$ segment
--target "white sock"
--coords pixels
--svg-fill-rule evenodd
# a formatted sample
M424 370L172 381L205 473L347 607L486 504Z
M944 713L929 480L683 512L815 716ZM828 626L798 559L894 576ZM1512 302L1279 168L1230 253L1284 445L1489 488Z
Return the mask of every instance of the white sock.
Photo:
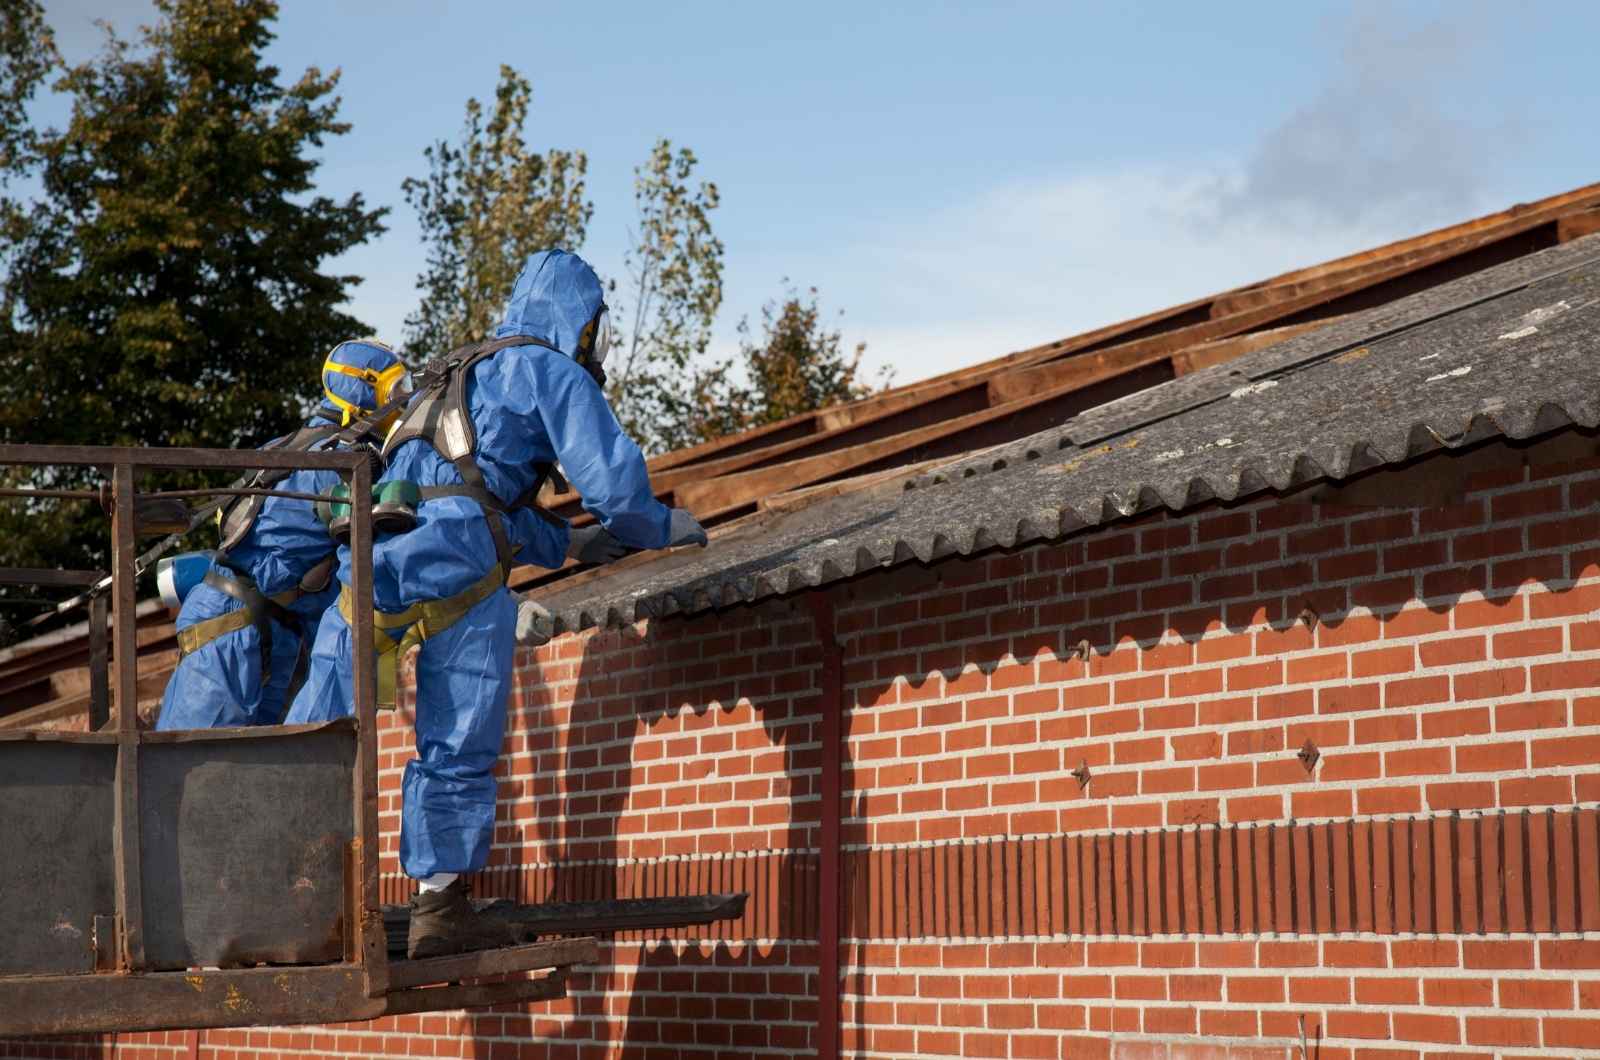
M444 890L459 878L457 873L437 873L428 877L418 880L421 892L431 892Z

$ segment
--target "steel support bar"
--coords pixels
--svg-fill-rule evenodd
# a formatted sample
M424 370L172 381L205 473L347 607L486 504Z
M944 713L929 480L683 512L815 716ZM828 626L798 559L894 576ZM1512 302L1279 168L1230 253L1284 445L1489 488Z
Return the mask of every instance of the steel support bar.
M139 759L136 658L136 589L134 567L136 553L133 467L120 462L114 467L113 560L113 606L115 721L118 751L114 808L114 847L117 911L122 943L119 965L136 971L144 966L140 827L138 805Z
M367 999L360 968L346 965L131 975L104 974L50 977L0 978L0 1007L6 1035L22 1036L283 1024L343 1022L376 1018L385 1012L383 999Z
M95 571L60 570L49 568L26 568L0 567L0 584L13 585L27 585L45 587L80 587L92 585L104 578L103 572Z
M90 600L88 633L89 641L89 683L90 689L88 719L89 731L99 731L109 724L110 708L108 638L108 601L104 595L97 595Z
M462 980L583 963L594 963L599 957L598 942L593 938L568 938L451 956L394 962L388 966L390 987L395 991L432 984L457 982Z
M103 467L125 465L135 468L248 470L263 469L347 471L368 459L362 454L339 450L303 451L269 450L237 450L36 445L0 445L0 465L48 466L67 465Z
M385 1015L397 1015L450 1009L487 1007L493 1005L558 999L567 996L567 974L565 969L557 969L545 975L496 983L441 986L403 990L387 995Z
M818 684L821 695L820 744L820 827L819 850L818 1002L817 1053L819 1060L836 1060L840 1051L840 968L839 943L842 876L840 865L842 718L842 651L836 635L834 607L830 595L819 591L810 596L815 634L822 651Z
M347 470L351 496L350 591L354 602L352 628L352 697L358 737L353 810L357 837L350 860L352 869L347 884L355 916L355 949L350 955L365 967L367 997L378 998L389 990L387 940L380 903L378 870L379 850L377 755L377 684L372 577L371 465L361 458Z

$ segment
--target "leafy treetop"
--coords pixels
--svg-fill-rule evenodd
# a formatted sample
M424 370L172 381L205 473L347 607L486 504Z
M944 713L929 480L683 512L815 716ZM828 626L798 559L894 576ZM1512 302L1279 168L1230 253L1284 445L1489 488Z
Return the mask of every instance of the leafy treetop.
M358 277L327 273L326 261L382 232L383 209L368 209L360 193L339 201L315 192L316 150L349 127L338 119L337 76L311 68L288 84L263 57L278 8L271 0L156 0L160 18L132 43L107 30L106 47L96 58L66 70L55 86L74 101L68 127L35 135L42 190L2 280L12 326L0 335L0 439L81 444L255 446L294 427L318 392L319 363L330 346L369 330L341 309ZM86 514L45 520L10 506L0 513L3 562L91 562L103 554L104 522Z

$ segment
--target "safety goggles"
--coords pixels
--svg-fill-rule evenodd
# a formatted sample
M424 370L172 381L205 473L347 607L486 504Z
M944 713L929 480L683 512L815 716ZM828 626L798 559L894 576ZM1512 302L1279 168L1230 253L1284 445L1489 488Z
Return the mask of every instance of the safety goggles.
M581 359L586 363L599 367L603 365L609 353L612 340L612 332L608 308L603 302L593 321L589 324L580 340Z

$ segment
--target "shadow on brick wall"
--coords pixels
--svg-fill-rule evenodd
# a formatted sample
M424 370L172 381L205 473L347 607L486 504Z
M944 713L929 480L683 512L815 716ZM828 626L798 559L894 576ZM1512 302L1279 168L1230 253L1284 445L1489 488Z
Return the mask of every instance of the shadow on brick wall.
M622 932L601 941L613 945L613 960L574 977L567 1001L531 1007L539 1040L568 1043L606 1041L634 1056L649 1050L804 1049L815 1014L816 847L819 697L814 687L819 654L808 616L785 605L767 605L716 617L665 622L641 635L635 628L591 634L576 662L523 667L507 733L513 756L526 747L539 760L532 777L517 782L538 797L531 826L538 848L503 847L491 861L492 891L527 902L588 900L746 890L752 895L743 920L700 928ZM507 1022L475 1019L472 1056L502 1055ZM562 665L576 665L571 698L550 695L546 677L560 681ZM639 759L641 740L660 745Z

